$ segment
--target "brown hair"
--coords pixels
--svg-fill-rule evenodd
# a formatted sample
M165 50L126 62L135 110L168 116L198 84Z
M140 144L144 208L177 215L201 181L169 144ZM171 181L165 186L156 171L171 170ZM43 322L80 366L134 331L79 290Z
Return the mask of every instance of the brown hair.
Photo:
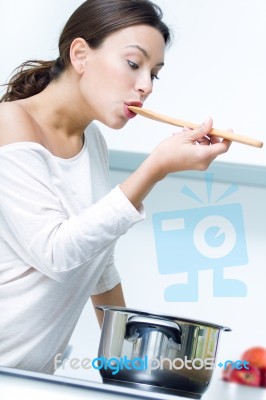
M7 85L7 90L0 102L12 101L30 97L42 91L52 80L57 78L70 65L70 46L74 39L80 37L84 39L90 47L95 49L99 47L108 35L117 30L130 26L140 24L148 25L157 29L162 35L167 46L171 40L171 34L169 29L162 20L163 14L161 8L149 0L87 0L76 9L67 22L59 38L59 56L56 60L48 61L34 60L26 61L17 68L16 72Z

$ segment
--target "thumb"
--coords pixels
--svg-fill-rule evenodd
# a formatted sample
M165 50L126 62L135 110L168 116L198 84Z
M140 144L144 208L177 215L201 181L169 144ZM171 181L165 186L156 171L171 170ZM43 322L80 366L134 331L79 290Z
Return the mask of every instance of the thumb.
M191 131L191 138L194 140L198 139L209 134L211 134L210 133L212 129L213 121L211 117L208 117L203 123Z

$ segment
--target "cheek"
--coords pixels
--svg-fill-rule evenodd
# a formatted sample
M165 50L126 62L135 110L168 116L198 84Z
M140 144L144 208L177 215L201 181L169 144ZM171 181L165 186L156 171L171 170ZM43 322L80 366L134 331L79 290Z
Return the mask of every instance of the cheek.
M132 82L133 75L130 70L126 62L118 58L110 59L109 57L108 62L103 62L99 64L98 73L99 77L104 83L110 87L114 87L121 88L129 86Z
M93 96L94 102L99 100L103 103L117 96L128 98L128 93L134 84L134 75L121 60L113 60L109 58L107 62L101 58L99 58L90 65L87 66L87 70L83 76L82 89L83 95L90 98Z

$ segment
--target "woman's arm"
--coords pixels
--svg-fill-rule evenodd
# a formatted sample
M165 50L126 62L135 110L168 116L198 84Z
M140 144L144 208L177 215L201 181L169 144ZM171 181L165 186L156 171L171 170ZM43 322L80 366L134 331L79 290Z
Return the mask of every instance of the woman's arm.
M125 307L125 302L122 287L120 283L112 289L103 293L91 296L92 303L94 307L98 305L103 305L118 306ZM98 310L95 308L95 311L97 319L101 328L102 325L103 319L103 311Z
M200 126L193 130L185 128L182 132L177 133L161 142L146 159L137 170L130 175L124 182L120 184L120 188L125 195L134 206L138 209L142 201L157 182L165 178L166 174L189 170L203 170L207 169L211 162L219 155L224 153L229 149L231 142L227 140L220 141L218 138L208 136L212 128L212 120L209 119Z
M71 278L79 268L85 268L92 277L106 262L106 257L109 257L118 238L137 222L143 219L143 214L139 212L141 202L156 183L165 177L168 173L191 169L205 170L214 158L228 149L230 142L224 140L218 143L215 138L208 139L206 136L211 130L212 121L197 129L181 132L166 139L156 147L140 167L122 183L107 194L108 188L101 190L103 196L97 201L77 214L67 214L55 185L59 179L57 175L58 165L46 149L34 142L20 142L0 147L0 170L1 192L0 200L1 218L0 230L3 238L23 261L58 282L63 282ZM98 149L99 165L106 164L104 147L100 145L100 151L97 146L92 148ZM97 134L90 131L90 146L97 145ZM102 173L98 185L105 185L106 174ZM1 121L0 131L9 135L10 129L6 130Z

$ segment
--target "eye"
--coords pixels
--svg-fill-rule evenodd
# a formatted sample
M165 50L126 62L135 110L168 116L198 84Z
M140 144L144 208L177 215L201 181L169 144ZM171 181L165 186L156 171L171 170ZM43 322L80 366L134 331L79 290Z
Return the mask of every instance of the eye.
M154 79L159 80L159 79L158 75L154 74L151 74L151 78L152 82Z
M138 64L137 64L130 60L127 60L128 64L129 64L130 68L134 70L139 68Z

